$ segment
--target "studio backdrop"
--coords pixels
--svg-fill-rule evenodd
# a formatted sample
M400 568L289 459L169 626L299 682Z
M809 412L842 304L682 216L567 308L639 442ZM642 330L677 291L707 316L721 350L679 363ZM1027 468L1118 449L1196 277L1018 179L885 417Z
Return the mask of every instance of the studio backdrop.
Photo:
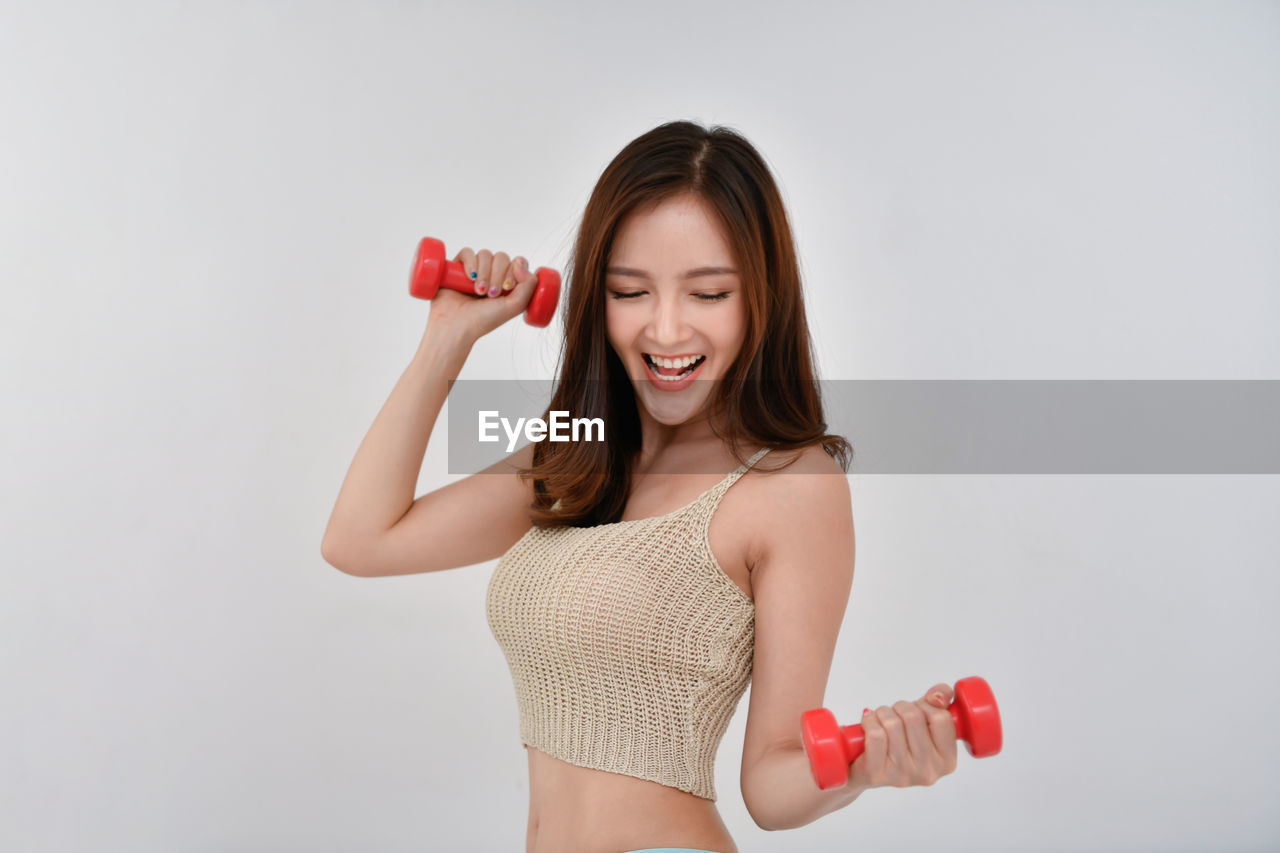
M321 537L352 455L419 342L431 306L408 293L409 262L423 235L565 270L588 193L611 157L639 133L676 118L738 129L767 157L791 215L819 372L848 423L857 568L824 702L843 722L880 703L979 674L997 691L1005 746L928 787L873 790L848 807L792 832L762 832L744 808L738 779L748 692L731 721L715 763L720 812L742 851L1253 851L1280 847L1277 647L1280 643L1280 482L1275 451L1280 349L1280 6L1273 2L474 2L9 2L0 5L0 375L6 412L0 420L0 849L46 853L524 850L530 786L507 665L485 622L484 593L495 564L372 580L343 573L321 558ZM499 381L535 391L554 377L564 317L541 329L515 319L476 344L459 384ZM423 459L418 495L466 476L475 420L455 425L448 405Z

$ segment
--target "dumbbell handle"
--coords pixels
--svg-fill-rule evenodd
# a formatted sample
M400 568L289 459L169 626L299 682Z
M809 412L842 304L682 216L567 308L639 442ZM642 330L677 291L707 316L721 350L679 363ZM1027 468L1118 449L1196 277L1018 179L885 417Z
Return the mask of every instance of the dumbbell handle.
M435 289L441 287L474 296L478 295L475 287L476 281L472 279L466 271L462 263L457 261L447 260L440 263L436 269L440 269L438 282Z
M865 732L860 723L839 727L839 731L844 743L844 754L847 758L848 763L855 761L863 752L865 748ZM958 739L968 743L972 737L956 705L952 703L948 708L954 722Z

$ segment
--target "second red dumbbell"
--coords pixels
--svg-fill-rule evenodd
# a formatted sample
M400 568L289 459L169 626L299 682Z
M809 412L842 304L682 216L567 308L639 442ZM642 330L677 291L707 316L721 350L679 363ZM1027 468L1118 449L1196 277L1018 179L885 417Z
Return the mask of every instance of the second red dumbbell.
M432 237L423 237L419 244L410 275L410 293L415 297L428 300L432 299L441 287L476 296L475 281L469 278L460 262L447 260L443 242ZM557 306L560 288L560 274L554 269L540 267L534 272L537 280L534 292L524 312L526 322L532 326L545 327L550 323Z
M830 711L824 708L807 711L802 716L802 742L810 762L812 775L819 788L825 790L842 786L848 781L849 766L864 751L864 733L861 724L840 727ZM960 679L954 686L955 699L949 707L956 729L957 737L965 742L971 755L981 758L997 754L1002 749L1002 729L1000 717L993 693L984 679L974 676Z

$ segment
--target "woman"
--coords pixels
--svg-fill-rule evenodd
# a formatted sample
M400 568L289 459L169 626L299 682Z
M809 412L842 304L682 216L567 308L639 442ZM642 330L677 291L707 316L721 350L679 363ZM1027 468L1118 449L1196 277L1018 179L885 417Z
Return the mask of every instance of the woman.
M937 684L922 698L865 713L866 746L843 789L822 791L813 782L798 734L801 713L820 706L852 582L854 543L844 438L827 434L814 379L796 256L784 208L769 169L753 147L733 130L672 121L636 138L608 165L588 201L569 274L566 331L557 387L549 409L605 420L605 442L534 443L485 471L412 500L425 445L452 381L477 338L524 310L535 281L522 258L465 248L457 255L483 300L440 290L417 353L367 435L344 482L322 548L327 561L352 575L375 576L437 571L501 558L487 588L486 615L512 671L530 777L528 851L630 851L664 844L720 852L737 850L714 804L713 757L740 696L752 682L740 780L747 810L762 829L796 828L847 805L870 787L928 785L955 769L956 751L948 684Z

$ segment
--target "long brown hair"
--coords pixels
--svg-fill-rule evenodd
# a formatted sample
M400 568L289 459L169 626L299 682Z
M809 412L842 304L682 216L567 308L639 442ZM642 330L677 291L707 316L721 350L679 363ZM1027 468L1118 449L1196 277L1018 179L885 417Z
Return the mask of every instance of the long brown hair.
M605 169L588 200L567 271L566 328L557 372L559 377L548 411L569 411L573 417L603 418L606 433L602 442L537 442L531 467L520 474L534 483L531 519L537 527L595 525L619 520L628 500L633 462L641 447L641 429L635 394L624 367L607 340L605 271L617 229L630 212L649 208L676 195L695 194L710 205L729 239L743 286L748 321L742 348L712 396L713 426L742 463L744 445L795 451L819 443L847 472L851 448L842 436L827 434L802 299L800 276L790 225L776 184L763 158L743 136L726 126L703 127L685 120L660 125L629 143Z

